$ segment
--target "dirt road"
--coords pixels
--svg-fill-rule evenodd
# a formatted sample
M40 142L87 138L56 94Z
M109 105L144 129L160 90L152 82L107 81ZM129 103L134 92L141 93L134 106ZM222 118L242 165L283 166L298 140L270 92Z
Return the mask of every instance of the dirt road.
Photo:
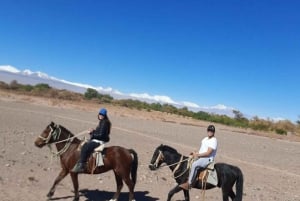
M47 147L40 149L34 146L33 142L46 126L52 121L65 127L75 134L79 133L91 127L95 127L97 123L96 115L99 108L95 107L92 111L66 107L54 107L44 104L40 105L16 100L1 99L0 104L0 194L0 200L5 201L29 200L34 201L46 200L46 196L52 184L60 169L59 159L52 158ZM300 201L300 143L243 134L222 129L217 127L216 135L219 143L217 162L226 162L240 167L244 174L244 201ZM135 149L139 155L138 179L135 191L136 201L147 201L166 200L167 193L175 184L170 170L166 167L153 172L148 169L149 162L156 147L163 143L176 148L180 153L187 154L191 151L198 149L200 141L206 135L205 127L186 125L158 120L142 118L138 112L133 118L116 110L109 110L109 115L113 125L110 144L122 146ZM80 200L91 200L102 201L110 199L116 188L113 172L108 172L100 175L79 175L81 194ZM57 188L53 200L72 200L73 196L71 179L67 176ZM206 192L206 201L221 201L221 190L217 188ZM201 191L192 189L191 194L191 200L202 200ZM127 187L124 186L120 200L128 200ZM183 200L183 194L179 193L174 196L173 200Z

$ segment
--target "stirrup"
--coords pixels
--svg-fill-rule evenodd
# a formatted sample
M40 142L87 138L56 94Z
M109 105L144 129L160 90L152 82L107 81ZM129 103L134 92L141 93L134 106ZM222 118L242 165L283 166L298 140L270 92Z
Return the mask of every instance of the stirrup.
M77 173L84 173L85 171L85 164L83 163L75 163L77 164L73 167L72 172Z

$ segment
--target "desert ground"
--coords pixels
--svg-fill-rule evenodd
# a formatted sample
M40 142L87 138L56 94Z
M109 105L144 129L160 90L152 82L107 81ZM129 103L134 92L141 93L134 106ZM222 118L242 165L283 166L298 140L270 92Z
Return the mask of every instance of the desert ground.
M97 125L97 113L100 107L107 107L112 124L111 140L108 145L116 145L135 149L139 157L138 177L135 192L136 201L151 201L166 200L168 192L176 184L169 168L163 167L155 171L150 171L148 166L155 148L161 144L165 144L173 147L183 154L187 155L192 151L198 149L202 138L206 135L206 128L209 122L197 121L174 115L134 110L107 105L82 103L75 104L71 102L5 94L1 93L0 98L0 201L36 201L47 200L46 195L60 170L60 163L58 158L52 158L49 149L45 147L41 149L34 146L34 142L48 124L52 121L67 128L75 135ZM244 175L244 201L300 201L300 139L295 137L287 137L280 140L278 136L255 133L251 131L230 128L220 125L216 125L216 134L219 144L216 162L225 162L240 167ZM115 191L116 186L113 171L98 175L79 175L80 200L99 201L109 200ZM73 188L71 180L68 175L58 186L52 200L73 200ZM205 192L205 201L221 201L221 189L217 188ZM191 189L191 200L202 200L202 195L200 190ZM122 201L128 198L128 188L124 185L120 199ZM183 193L180 192L173 197L173 201L183 200Z

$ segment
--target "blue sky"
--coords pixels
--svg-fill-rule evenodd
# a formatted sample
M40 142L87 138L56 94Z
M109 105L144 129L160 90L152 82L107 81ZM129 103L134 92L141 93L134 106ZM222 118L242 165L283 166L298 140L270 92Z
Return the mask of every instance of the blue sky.
M21 69L29 69L33 71L40 71L52 76L75 82L90 84L94 86L111 87L126 93L143 93L168 96L175 100L194 102L202 106L210 106L221 104L238 109L245 114L274 118L281 117L294 121L299 119L300 87L300 1L263 0L259 1L248 0L242 1L203 1L156 0L146 1L103 1L89 0L83 1L59 0L39 1L5 0L0 2L0 65L11 65Z

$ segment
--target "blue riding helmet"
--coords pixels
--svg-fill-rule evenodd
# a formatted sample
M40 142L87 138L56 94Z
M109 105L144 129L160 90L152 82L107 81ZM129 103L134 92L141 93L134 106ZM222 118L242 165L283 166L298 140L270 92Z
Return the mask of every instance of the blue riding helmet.
M100 108L99 115L106 116L107 114L107 110L104 108L102 108L101 110Z

